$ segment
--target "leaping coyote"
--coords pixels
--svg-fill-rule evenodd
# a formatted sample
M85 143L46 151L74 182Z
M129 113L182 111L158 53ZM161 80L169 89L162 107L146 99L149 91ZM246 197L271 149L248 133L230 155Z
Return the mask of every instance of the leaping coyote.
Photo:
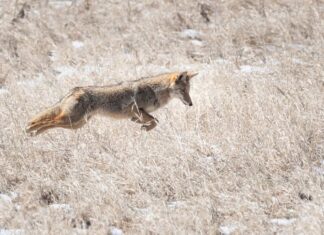
M192 106L192 101L189 94L191 78L199 73L190 73L186 72L179 72L163 74L157 76L131 81L109 86L98 86L76 87L72 89L69 93L53 106L38 114L29 121L26 130L26 132L32 135L37 135L49 129L57 127L72 129L76 129L82 127L94 114L101 114L116 118L130 118L131 121L142 124L142 129L148 131L152 130L157 124L158 120L148 113L150 113L167 104L172 98L177 97L186 105Z

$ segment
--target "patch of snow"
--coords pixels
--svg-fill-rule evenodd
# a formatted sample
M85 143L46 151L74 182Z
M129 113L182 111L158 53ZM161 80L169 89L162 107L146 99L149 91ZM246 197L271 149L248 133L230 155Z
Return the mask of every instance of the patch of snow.
M148 208L134 208L134 210L143 214L148 214L152 211Z
M56 210L62 210L68 212L68 211L72 211L72 207L68 204L59 204L53 203L55 204L51 204L49 207Z
M273 51L271 52L276 51L279 49L275 46L273 45L266 45L265 48L269 51Z
M242 65L244 66L240 66L240 71L244 73L254 73L252 72L260 73L264 73L268 71L266 68L253 66L247 65Z
M213 163L213 162L218 160L217 157L218 156L206 156L208 157L204 157L200 158L201 163L208 164L208 165L212 163Z
M57 67L53 70L56 70L54 71L58 73L58 77L60 78L68 76L72 76L76 71L76 69L70 66L60 66L58 67Z
M293 58L292 61L293 63L298 64L304 64L304 62L303 61L299 59Z
M114 227L113 226L110 230L110 234L113 235L123 235L123 231L121 229Z
M271 197L272 202L274 203L278 203L280 201L275 197Z
M53 7L58 9L71 6L73 2L72 0L50 0L49 3L50 6L54 6Z
M183 207L186 205L186 202L182 201L171 201L167 203L167 206L170 208L174 209L178 208Z
M18 197L18 193L14 192L9 192L11 199L13 199L13 200L17 198Z
M295 49L296 49L300 50L305 48L305 45L301 44L295 44L297 43L293 44L288 44L288 47Z
M135 211L146 220L152 220L154 216L154 214L151 208L133 208L134 212Z
M295 219L291 219L281 218L277 218L275 219L271 219L271 223L273 224L280 225L288 225L292 224L297 220Z
M74 234L88 234L88 233L87 229L75 228L72 230L76 233Z
M78 49L84 47L84 43L81 41L75 40L77 41L72 41L72 44L74 48Z
M222 152L220 147L219 146L214 144L215 145L211 145L210 147L214 154L215 153L216 154L220 154Z
M225 226L220 226L219 229L219 231L221 234L228 235L232 233L236 230L237 226L235 225L223 225Z
M293 57L292 61L294 64L303 65L309 65L311 64L307 63L300 59L294 58Z
M267 64L274 65L278 65L281 63L277 60L272 58L268 58L266 61Z
M315 167L313 168L316 173L320 175L324 175L324 169L320 167Z
M0 235L20 235L25 234L25 231L21 229L1 229L0 227Z
M12 202L12 201L11 197L5 194L0 193L0 204L2 202L4 204L11 204Z
M15 204L13 204L12 200L18 197L18 194L14 192L9 192L8 194L0 193L0 214L3 212L1 211L5 211L9 208L14 208L18 211L20 208L20 206Z
M10 93L9 90L8 90L4 88L0 88L0 95L5 95Z
M219 64L228 64L231 62L225 59L224 59L219 58L213 61Z
M182 31L180 35L181 35L182 38L196 39L200 37L203 34L193 29L186 29Z
M196 46L203 46L203 42L199 40L194 40L196 39L192 40L191 39L191 43Z

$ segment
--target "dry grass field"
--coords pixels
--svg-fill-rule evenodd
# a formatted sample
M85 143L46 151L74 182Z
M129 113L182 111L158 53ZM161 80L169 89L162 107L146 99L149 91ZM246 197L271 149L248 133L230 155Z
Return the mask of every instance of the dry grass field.
M38 0L0 0L0 235L27 234L296 234L324 234L324 2L320 0L231 0L221 1L203 0L163 1L107 0L42 1ZM39 111L55 103L74 86L111 84L170 71L187 70L200 73L193 79L191 94L194 106L189 107L176 100L154 113L161 123L151 132L142 132L138 125L130 121L96 117L83 128L76 131L54 129L36 137L29 137L25 132L26 122Z

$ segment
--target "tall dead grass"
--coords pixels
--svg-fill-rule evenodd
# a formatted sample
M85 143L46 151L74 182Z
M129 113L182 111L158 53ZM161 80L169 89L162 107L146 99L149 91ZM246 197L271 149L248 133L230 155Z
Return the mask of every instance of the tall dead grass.
M0 230L30 234L102 234L122 232L128 234L187 234L244 233L321 234L323 230L324 179L323 138L324 102L323 91L323 17L324 5L322 1L245 1L241 0L211 1L79 1L59 3L55 1L2 1L0 3L0 189ZM24 132L26 121L41 109L54 103L72 87L92 84L101 85L165 72L185 69L199 72L192 85L193 108L187 108L176 100L154 114L161 123L150 133L141 132L136 124L126 121L119 121L98 117L83 128L74 132L57 129L35 138L28 138Z

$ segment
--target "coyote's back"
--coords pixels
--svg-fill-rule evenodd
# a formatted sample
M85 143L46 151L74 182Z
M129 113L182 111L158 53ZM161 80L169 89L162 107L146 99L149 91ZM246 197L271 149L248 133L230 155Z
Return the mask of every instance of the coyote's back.
M78 87L74 88L63 98L56 104L42 112L38 114L29 121L27 125L26 132L35 135L39 134L51 128L59 127L71 129L76 129L82 127L94 114L101 114L116 118L128 118L133 122L141 124L143 129L148 131L154 128L157 124L157 119L148 114L167 104L171 98L176 97L182 100L184 104L191 106L192 102L189 95L190 85L190 79L197 74L185 72L178 72L159 75L154 77L146 78L111 86L98 86Z

